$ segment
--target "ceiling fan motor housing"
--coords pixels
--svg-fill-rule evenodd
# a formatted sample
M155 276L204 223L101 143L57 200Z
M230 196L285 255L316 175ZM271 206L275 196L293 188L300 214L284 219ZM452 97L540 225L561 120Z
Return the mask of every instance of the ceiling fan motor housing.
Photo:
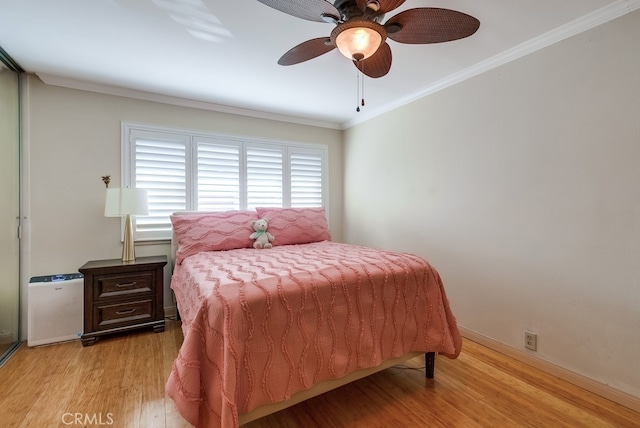
M371 20L380 23L384 17L384 13L379 11L379 3L376 1L368 1L372 4L363 8L354 0L336 0L334 3L334 7L340 12L340 22L345 22L350 20L359 18Z
M352 19L348 21L338 24L333 30L330 35L330 40L341 52L345 56L356 61L360 61L369 57L375 53L382 43L384 43L387 37L387 32L384 26L376 22L365 19ZM348 38L352 39L350 43L344 43L343 40ZM379 40L375 40L375 34L371 34L371 30L379 36ZM356 39L362 39L360 44Z

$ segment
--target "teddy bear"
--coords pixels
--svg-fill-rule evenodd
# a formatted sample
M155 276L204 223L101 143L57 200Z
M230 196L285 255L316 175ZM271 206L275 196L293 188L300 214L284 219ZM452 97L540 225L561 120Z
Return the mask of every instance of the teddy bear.
M268 224L268 219L258 219L253 222L253 228L255 232L250 235L250 239L254 239L253 247L257 249L268 248L272 248L272 243L274 239L273 235L267 232Z

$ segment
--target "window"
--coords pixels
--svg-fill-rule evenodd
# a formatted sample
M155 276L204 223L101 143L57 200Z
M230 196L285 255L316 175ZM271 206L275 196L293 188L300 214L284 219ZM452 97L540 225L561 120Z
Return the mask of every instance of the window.
M170 214L176 211L219 211L239 209L253 209L257 207L309 207L326 206L327 194L326 188L327 146L265 141L207 134L127 123L122 123L123 185L147 189L149 201L149 215L136 217L134 229L135 239L168 239L171 235Z

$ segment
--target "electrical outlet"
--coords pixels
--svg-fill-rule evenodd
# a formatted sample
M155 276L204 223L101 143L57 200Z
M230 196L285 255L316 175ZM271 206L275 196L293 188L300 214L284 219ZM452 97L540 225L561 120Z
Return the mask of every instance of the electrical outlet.
M533 351L537 351L537 334L530 332L525 331L525 348L526 348Z

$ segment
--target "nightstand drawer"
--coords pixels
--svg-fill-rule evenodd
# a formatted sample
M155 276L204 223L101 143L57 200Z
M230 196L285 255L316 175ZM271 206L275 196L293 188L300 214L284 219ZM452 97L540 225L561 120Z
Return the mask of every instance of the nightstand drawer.
M152 291L154 276L154 272L141 272L139 273L131 273L116 275L112 274L108 275L99 275L94 277L95 284L97 289L95 294L99 300L109 299L119 297L136 295L142 293L149 293Z
M144 322L153 318L153 299L147 299L130 302L126 302L114 304L98 304L94 306L95 313L94 315L95 327L100 330L114 328L122 326Z

